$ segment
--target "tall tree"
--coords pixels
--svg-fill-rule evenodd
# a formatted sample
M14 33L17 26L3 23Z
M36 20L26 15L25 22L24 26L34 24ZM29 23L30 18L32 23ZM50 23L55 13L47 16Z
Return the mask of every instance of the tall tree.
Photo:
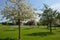
M44 3L44 7L41 19L43 23L47 24L47 26L48 24L50 28L50 32L52 32L52 24L56 19L57 15L56 17L57 11L58 10L54 10L50 8L45 4Z
M9 6L9 5L4 8L1 12L1 13L3 16L3 18L9 19L11 21L15 21L16 22L17 21L18 22L19 30L19 40L20 40L20 26L21 22L20 24L21 21L29 19L34 17L34 15L32 14L34 14L32 9L28 4L27 5L25 1L21 0L9 0L10 3L12 3L12 6Z

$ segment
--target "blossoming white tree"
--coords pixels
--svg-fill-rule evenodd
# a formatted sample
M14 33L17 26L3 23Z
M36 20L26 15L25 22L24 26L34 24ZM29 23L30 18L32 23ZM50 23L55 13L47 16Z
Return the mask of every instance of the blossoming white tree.
M5 16L7 20L8 19L13 22L14 20L15 22L18 21L19 31L19 40L20 40L20 23L21 21L29 19L34 17L34 15L32 14L34 14L32 9L28 4L27 5L25 1L21 0L10 0L8 1L14 5L10 6L6 6L1 12L1 14L2 14L4 18Z

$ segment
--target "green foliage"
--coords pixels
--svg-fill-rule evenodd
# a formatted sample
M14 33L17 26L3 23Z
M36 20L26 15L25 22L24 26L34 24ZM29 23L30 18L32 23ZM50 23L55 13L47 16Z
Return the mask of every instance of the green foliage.
M54 10L50 8L46 5L44 5L43 13L41 15L41 20L40 18L41 22L41 23L49 25L48 24L51 22L52 23L56 21L57 15L56 17L57 13L57 10Z
M40 26L42 24L39 22L37 22L37 25Z

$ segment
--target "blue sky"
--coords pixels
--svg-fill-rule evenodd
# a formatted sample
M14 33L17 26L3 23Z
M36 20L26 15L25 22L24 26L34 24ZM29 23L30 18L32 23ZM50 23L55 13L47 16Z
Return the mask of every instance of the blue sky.
M50 7L58 10L59 9L60 11L59 7L60 9L60 0L27 0L27 2L29 2L33 8L42 9L43 8L43 4L46 4L50 6ZM5 6L5 1L7 0L0 0L0 9L4 8L2 7Z
M43 8L43 4L46 4L55 10L56 10L60 11L60 0L27 0L28 4L29 2L33 8L42 9ZM5 1L7 0L0 0L0 10L4 8L5 4ZM39 10L35 12L40 12L40 10ZM1 19L1 14L0 17ZM9 3L8 5L10 5Z
M50 7L56 10L60 11L60 0L30 0L30 2L34 8L41 9L43 8L43 4L46 4Z

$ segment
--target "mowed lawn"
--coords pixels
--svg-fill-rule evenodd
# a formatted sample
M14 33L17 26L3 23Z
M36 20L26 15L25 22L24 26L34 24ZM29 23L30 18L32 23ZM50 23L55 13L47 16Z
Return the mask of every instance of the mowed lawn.
M19 36L21 36L21 40L60 40L60 28L58 27L57 26L56 31L54 27L53 28L53 33L50 33L49 30L50 29L46 29L46 26L39 26L39 29L38 26L22 26L20 32L21 35ZM17 40L18 38L18 27L16 26L8 26L0 25L0 40Z

